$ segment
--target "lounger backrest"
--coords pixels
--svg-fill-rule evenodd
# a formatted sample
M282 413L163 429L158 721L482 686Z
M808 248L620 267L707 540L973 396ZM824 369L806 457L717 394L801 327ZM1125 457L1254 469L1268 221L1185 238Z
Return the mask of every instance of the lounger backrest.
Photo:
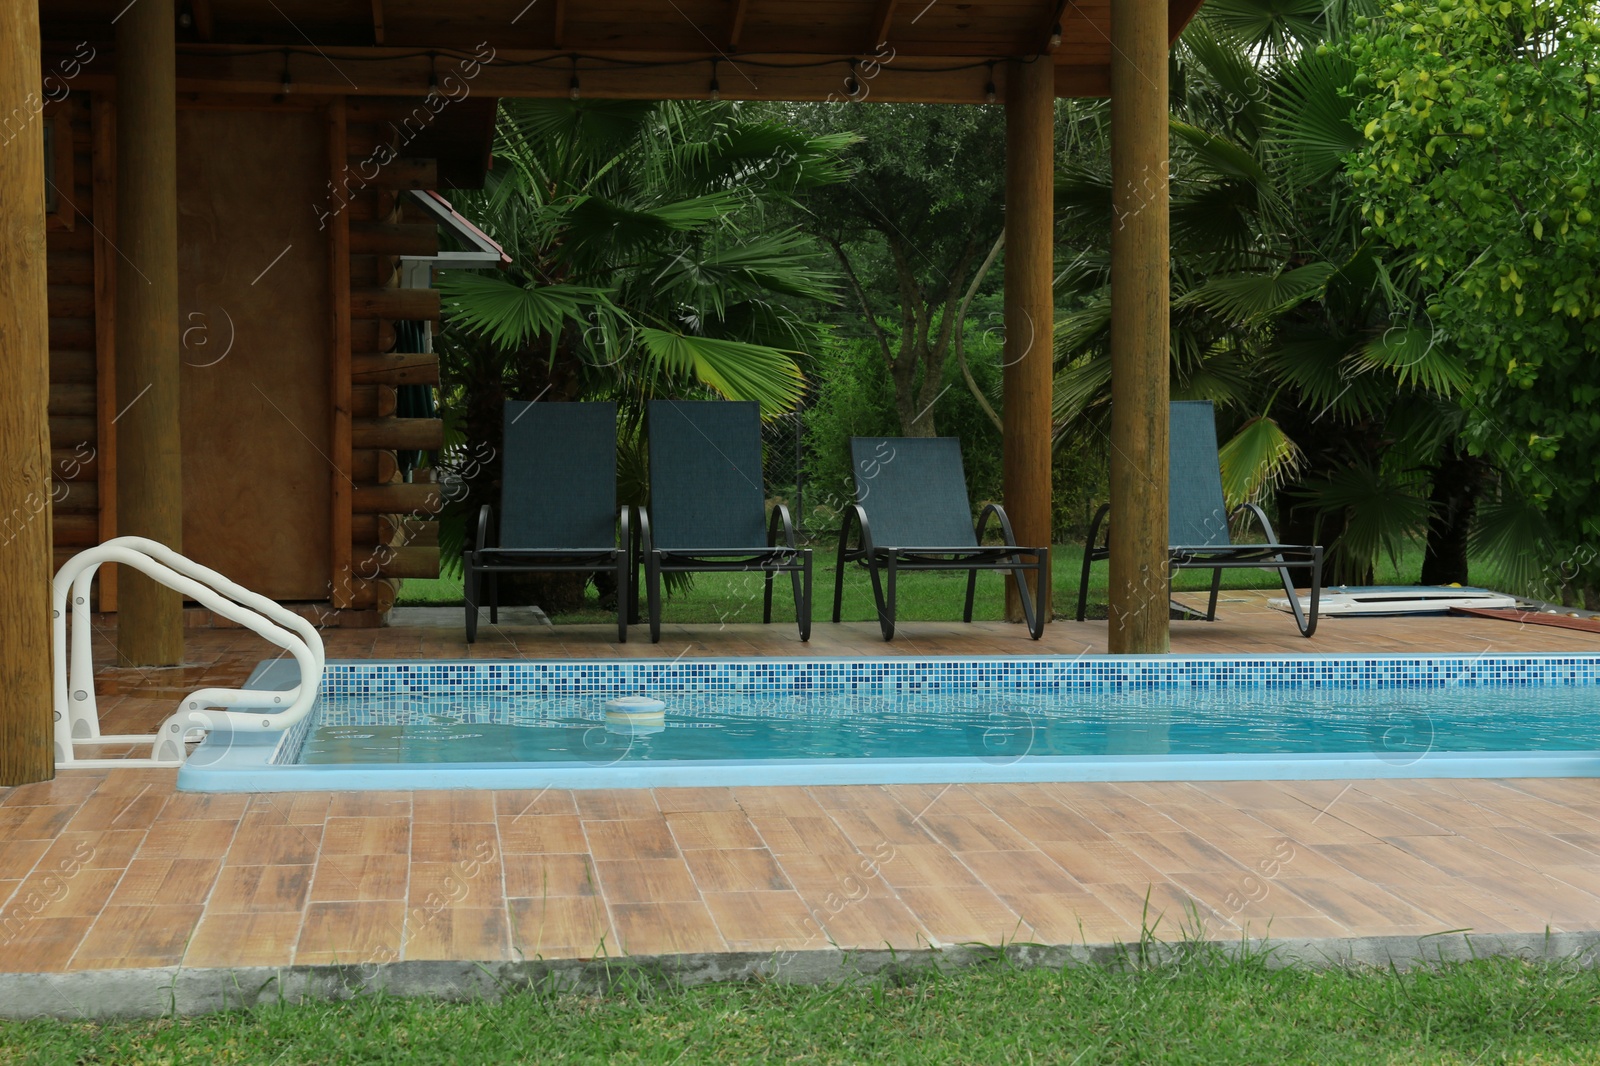
M615 403L587 402L509 402L505 402L499 544L508 548L600 550L617 547L616 457L617 435L617 408Z
M654 545L664 549L752 548L766 546L766 499L763 481L760 406L753 402L656 400L649 403L650 517Z
M1230 543L1224 494L1221 479L1214 411L1211 401L1175 401L1170 404L1169 473L1169 546L1216 546Z
M975 530L958 439L954 438L902 438L852 437L851 444L856 497L866 514L874 545L897 548L977 546Z

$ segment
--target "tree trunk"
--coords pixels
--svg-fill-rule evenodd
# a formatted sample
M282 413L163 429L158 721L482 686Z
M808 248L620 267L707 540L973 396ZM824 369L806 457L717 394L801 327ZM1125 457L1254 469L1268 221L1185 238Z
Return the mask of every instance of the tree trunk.
M1430 499L1431 512L1427 530L1425 554L1420 579L1423 585L1469 584L1468 537L1483 477L1483 463L1467 454L1452 442L1434 469Z

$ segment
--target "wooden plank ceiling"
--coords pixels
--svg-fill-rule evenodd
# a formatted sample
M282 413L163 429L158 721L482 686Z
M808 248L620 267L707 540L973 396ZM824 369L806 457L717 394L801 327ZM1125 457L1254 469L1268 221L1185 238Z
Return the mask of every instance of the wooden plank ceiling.
M1105 95L1109 90L1111 0L488 0L179 0L180 80L194 90L277 91L287 81L295 91L409 95L450 75L462 55L492 53L495 59L473 74L474 88L496 96L571 94L575 75L581 93L592 97L689 98L717 92L725 98L923 100L930 102L979 102L1004 97L1004 59L1040 59L1055 64L1058 95ZM79 41L110 42L113 21L128 0L41 0L42 35L55 52ZM1169 32L1174 38L1197 8L1200 0L1169 0Z

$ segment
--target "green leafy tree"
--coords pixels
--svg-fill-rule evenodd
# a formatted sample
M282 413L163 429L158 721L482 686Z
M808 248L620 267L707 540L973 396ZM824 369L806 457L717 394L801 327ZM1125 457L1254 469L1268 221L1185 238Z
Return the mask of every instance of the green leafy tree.
M1466 432L1473 451L1496 459L1509 478L1506 495L1485 516L1480 539L1521 564L1514 573L1533 592L1553 591L1600 608L1600 564L1590 546L1600 534L1600 370L1600 205L1600 134L1594 100L1600 77L1600 32L1594 5L1565 0L1428 0L1393 4L1371 21L1363 20L1342 51L1356 66L1363 144L1350 160L1350 177L1372 234L1397 249L1432 294L1429 313L1469 362L1472 398Z
M794 106L787 113L810 128L860 137L846 157L850 179L803 197L807 227L830 247L843 273L857 322L867 329L891 382L900 435L937 436L934 404L948 384L944 372L956 338L958 306L1003 228L1004 120L996 108L963 106L872 104Z
M1432 559L1447 542L1461 543L1472 509L1429 498L1452 484L1441 472L1452 457L1461 411L1454 398L1464 379L1456 352L1428 330L1416 277L1397 270L1389 249L1365 236L1344 175L1343 158L1361 142L1347 88L1355 70L1346 59L1316 52L1315 43L1339 32L1348 16L1333 10L1283 9L1253 0L1230 0L1207 8L1182 37L1175 58L1170 175L1172 251L1172 393L1175 398L1212 399L1220 412L1224 482L1229 498L1275 501L1281 538L1329 545L1333 581L1367 583L1380 553L1396 556L1406 541L1427 531ZM1110 399L1108 234L1113 225L1108 152L1081 153L1060 169L1056 194L1065 245L1079 249L1061 275L1068 310L1058 320L1056 412L1064 440L1104 431ZM1476 481L1455 487L1470 502ZM1464 553L1457 573L1443 580L1464 580Z
M843 179L839 155L854 139L845 134L816 135L734 103L516 100L502 103L496 139L496 165L481 193L458 194L455 206L504 247L513 262L503 271L449 271L440 276L445 327L439 342L446 420L473 453L495 457L479 465L463 510L494 499L503 400L619 399L624 410L620 493L642 503L642 400L656 394L706 394L759 402L767 414L793 409L805 392L804 364L821 340L816 308L835 300L833 264L789 220L787 210L800 192Z

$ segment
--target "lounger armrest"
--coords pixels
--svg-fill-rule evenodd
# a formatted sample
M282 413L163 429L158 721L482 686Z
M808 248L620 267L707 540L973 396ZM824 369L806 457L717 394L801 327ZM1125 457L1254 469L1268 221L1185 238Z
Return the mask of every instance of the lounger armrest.
M774 547L779 546L777 539L780 523L785 537L784 546L793 549L797 548L796 536L790 513L784 503L778 503L773 506L769 522L768 545Z
M1230 523L1241 515L1247 513L1254 516L1264 534L1266 542L1274 545L1278 543L1278 539L1265 512L1258 504L1247 502L1236 507L1230 516Z
M480 507L474 545L475 552L480 553L489 546L489 537L492 526L492 505L485 504Z
M641 554L646 557L653 552L653 541L647 509L641 505L634 508L638 522L639 533L641 545Z
M989 519L992 515L997 519L1006 547L1018 547L1012 526L1004 509L1000 504L990 503L983 508L975 528L975 534L978 545L982 547Z
M867 517L864 508L854 502L846 505L840 536L840 550L842 554L847 549L849 533L853 523L859 528L859 542L858 553L870 553L874 547Z
M619 535L618 542L622 552L627 553L631 551L631 544L630 535L632 505L624 505L619 508Z

